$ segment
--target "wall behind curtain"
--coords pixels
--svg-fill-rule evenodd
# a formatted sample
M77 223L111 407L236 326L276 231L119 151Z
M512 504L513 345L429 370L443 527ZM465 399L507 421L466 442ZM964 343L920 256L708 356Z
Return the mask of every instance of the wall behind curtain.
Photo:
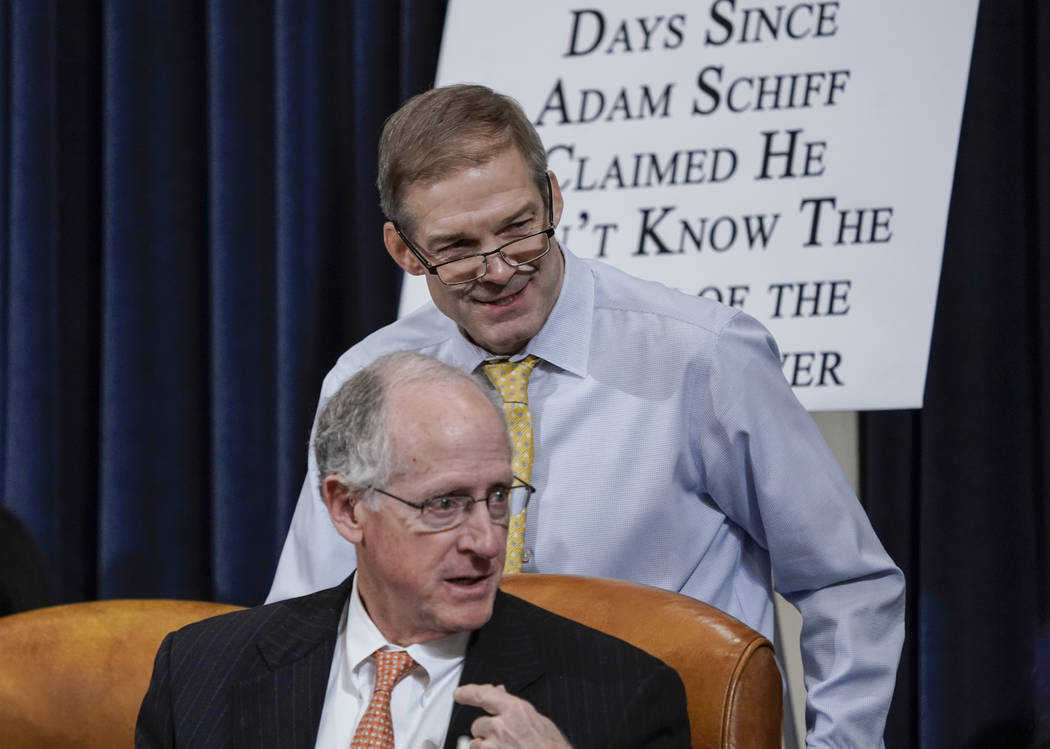
M395 316L400 277L381 246L374 149L383 120L403 99L432 85L445 4L413 0L236 2L28 0L0 5L0 487L3 502L26 522L48 560L53 601L134 596L189 597L255 604L266 594L304 472L307 437L322 376L342 350Z

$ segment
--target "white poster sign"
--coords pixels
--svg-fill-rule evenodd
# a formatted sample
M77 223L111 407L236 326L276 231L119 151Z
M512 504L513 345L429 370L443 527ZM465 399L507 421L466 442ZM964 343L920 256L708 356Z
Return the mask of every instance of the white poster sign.
M760 0L537 2L525 4L508 0L450 0L437 83L481 82L515 97L538 129L566 201L557 239L579 256L604 260L634 274L741 308L768 326L782 350L784 375L809 410L921 407L952 179L978 0L772 2ZM402 314L428 299L423 280L406 276Z

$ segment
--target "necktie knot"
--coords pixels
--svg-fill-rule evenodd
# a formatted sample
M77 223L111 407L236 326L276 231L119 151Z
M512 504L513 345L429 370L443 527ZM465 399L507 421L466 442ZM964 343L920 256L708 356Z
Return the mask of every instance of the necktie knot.
M488 362L483 365L487 376L500 394L505 403L519 403L528 404L527 389L529 378L533 369L540 360L533 355L529 355L517 362L507 361L496 361Z
M391 691L395 685L417 665L410 655L405 651L391 651L380 649L374 653L376 661L376 690Z

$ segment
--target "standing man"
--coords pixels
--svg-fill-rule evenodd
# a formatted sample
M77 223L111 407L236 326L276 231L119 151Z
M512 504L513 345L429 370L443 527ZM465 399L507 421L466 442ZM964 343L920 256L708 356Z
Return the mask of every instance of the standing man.
M509 517L527 504L532 488L512 475L506 427L488 394L472 377L428 357L405 352L381 358L344 384L320 413L314 438L319 487L334 529L356 548L357 572L336 587L303 597L205 620L168 636L161 645L136 728L137 749L164 747L384 747L388 749L453 749L462 735L478 740L472 746L566 749L660 747L686 749L690 744L684 687L674 670L633 646L499 592Z
M884 551L838 465L781 374L778 349L766 330L743 312L627 275L600 262L578 259L554 239L564 201L538 135L516 102L481 86L451 86L426 92L406 102L386 123L379 146L379 192L385 216L384 243L393 260L408 273L425 276L433 303L371 335L347 351L324 380L321 404L348 378L381 354L402 349L428 353L466 372L484 372L504 398L519 468L540 491L541 498L510 526L508 567L525 571L584 574L637 581L693 596L733 615L772 638L774 586L803 616L802 641L809 746L872 747L880 745L904 633L904 577ZM316 487L317 465L311 462L269 598L271 601L332 585L352 559L329 521Z

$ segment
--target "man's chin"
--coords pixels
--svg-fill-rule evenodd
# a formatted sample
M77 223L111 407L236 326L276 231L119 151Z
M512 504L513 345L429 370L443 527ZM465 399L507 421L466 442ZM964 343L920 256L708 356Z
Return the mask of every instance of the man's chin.
M488 622L492 615L494 596L486 600L479 600L468 603L456 603L454 613L445 619L443 629L449 633L466 632L478 629Z
M522 350L528 342L538 331L534 330L520 318L512 318L505 321L484 320L479 323L475 317L475 324L469 329L461 326L462 330L470 340L480 347L493 354L502 355L509 355L514 354Z

